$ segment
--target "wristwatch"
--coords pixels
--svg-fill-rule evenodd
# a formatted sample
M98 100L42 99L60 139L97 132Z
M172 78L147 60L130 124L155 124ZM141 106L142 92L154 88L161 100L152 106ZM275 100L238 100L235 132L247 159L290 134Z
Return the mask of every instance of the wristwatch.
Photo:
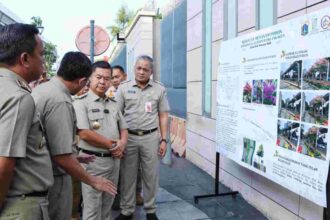
M163 138L162 138L159 143L162 144L160 143L165 142L167 145L167 140Z

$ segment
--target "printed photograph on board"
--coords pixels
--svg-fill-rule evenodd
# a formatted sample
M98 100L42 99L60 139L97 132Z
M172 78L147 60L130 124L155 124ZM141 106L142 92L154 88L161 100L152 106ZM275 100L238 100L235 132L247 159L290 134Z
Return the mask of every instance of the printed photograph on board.
M309 124L302 124L301 127L301 140L297 151L305 155L316 158L324 160L326 159L327 149L327 142L328 130L329 129Z
M312 59L304 60L303 63L303 89L312 90L329 90L330 88L330 80L329 71L330 57L326 57L328 58Z
M301 110L301 92L291 91L280 91L279 96L279 113L278 117L286 119L294 120L298 121L300 120Z
M243 88L243 102L250 103L251 103L252 99L252 83L250 81L246 81L246 82Z
M301 73L302 61L300 60L289 63L281 63L280 74L280 89L301 89Z
M285 120L278 120L277 137L276 145L281 147L292 151L296 151L297 149L300 133L299 131L300 125L301 124Z
M323 125L328 125L329 103L329 93L327 92L303 92L302 95L302 104L303 106L302 121L314 124Z
M263 104L268 105L276 105L277 87L277 80L275 79L269 79L267 80L263 80Z
M253 80L253 84L252 97L252 101L253 103L262 104L262 97L263 93L262 84L262 80Z

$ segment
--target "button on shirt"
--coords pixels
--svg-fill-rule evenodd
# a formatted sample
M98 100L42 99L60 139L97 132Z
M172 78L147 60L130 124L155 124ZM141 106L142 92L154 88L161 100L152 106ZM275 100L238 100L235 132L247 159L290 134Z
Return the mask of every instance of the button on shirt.
M107 138L112 140L116 140L120 139L120 130L127 129L128 127L115 101L111 100L105 95L105 98L101 98L90 90L85 97L74 101L74 106L76 111L77 117L77 125L78 129L92 130L97 133ZM109 151L104 148L98 148L93 146L81 139L79 142L79 147L84 149L89 150L96 152L103 152L108 153ZM96 123L99 125L99 129L92 125Z
M42 133L38 115L35 112L35 105L33 99L30 94L30 90L25 81L21 77L5 68L0 68L0 118L0 130L1 134L0 143L0 156L5 157L13 157L17 159L15 166L13 178L8 192L8 196L15 196L30 193L36 191L46 191L53 183L53 179L50 156L48 150L42 146Z
M44 131L45 129L47 146L50 152L51 156L53 156L73 153L73 149L76 145L76 141L75 137L76 133L76 115L72 103L71 95L69 91L60 79L54 76L51 80L38 86L33 90L32 95L35 101L36 110L40 115ZM53 161L53 167L54 175L62 175L66 173Z
M150 79L148 85L143 89L139 88L135 80L125 82L120 85L117 92L116 98L119 108L123 113L125 119L128 125L130 130L134 130L139 129L144 130L148 130L159 127L159 112L167 112L170 110L167 98L165 87L158 83Z

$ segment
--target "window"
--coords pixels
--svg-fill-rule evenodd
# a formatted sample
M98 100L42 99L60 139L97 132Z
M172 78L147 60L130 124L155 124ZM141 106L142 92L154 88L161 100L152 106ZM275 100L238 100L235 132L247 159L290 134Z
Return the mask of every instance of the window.
M276 23L277 11L277 0L257 0L256 3L256 7L257 11L256 16L256 29L261 29L275 24Z
M203 115L207 116L211 116L212 96L212 0L205 0L203 3Z

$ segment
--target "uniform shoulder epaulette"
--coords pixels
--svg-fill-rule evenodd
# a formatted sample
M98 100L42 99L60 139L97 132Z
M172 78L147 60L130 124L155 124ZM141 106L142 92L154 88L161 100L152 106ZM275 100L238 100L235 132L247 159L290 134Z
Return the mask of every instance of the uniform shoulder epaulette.
M164 86L163 83L162 83L158 81L153 81L156 83L162 85L160 86Z
M115 98L113 97L112 97L107 98L113 102L116 102Z
M87 97L88 93L84 93L86 94L83 94L79 96L75 96L74 99L76 100L85 99L83 98Z
M29 92L30 94L32 91L28 84L24 82L21 80L17 79L16 81L19 86L23 89Z
M120 83L121 84L125 84L129 82L131 82L131 80L127 80Z

